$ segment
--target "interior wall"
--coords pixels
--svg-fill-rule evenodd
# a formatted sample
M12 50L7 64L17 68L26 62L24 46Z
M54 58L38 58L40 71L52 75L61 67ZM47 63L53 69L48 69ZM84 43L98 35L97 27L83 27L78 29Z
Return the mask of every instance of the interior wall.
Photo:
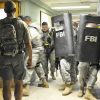
M97 13L100 17L100 0L98 0L97 11Z
M53 13L52 13L47 10L43 8L42 9L42 5L41 7L36 4L30 0L23 0L25 1L21 1L21 15L23 15L27 16L27 15L32 17L33 21L34 22L40 25L41 20L40 17L41 14L40 13L41 11L46 13L47 15L52 16L53 16Z

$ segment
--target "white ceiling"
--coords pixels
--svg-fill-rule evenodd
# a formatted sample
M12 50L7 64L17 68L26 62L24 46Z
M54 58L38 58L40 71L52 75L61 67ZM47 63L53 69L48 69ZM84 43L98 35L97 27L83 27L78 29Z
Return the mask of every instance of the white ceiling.
M82 9L74 10L76 9L72 10L55 10L61 13L65 12L69 12L68 11L76 15L76 14L85 13L97 13L97 8L98 0L39 0L41 1L50 7L60 7L73 6L89 6L91 7L86 9Z

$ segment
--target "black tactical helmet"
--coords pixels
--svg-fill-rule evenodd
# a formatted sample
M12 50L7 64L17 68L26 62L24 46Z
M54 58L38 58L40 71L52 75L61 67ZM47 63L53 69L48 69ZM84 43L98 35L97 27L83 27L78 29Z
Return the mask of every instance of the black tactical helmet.
M5 2L5 6L4 9L5 13L10 13L16 8L16 4L11 0L7 0L9 1Z

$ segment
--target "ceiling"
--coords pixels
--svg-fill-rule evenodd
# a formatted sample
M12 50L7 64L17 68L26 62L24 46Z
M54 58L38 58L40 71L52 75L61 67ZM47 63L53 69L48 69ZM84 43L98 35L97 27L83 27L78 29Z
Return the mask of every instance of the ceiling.
M77 6L91 6L88 8L82 9L84 8L76 9L53 9L56 11L60 13L69 12L70 12L75 16L76 15L90 13L97 13L97 10L98 0L39 0L41 1L47 5L52 8L53 7L62 7Z

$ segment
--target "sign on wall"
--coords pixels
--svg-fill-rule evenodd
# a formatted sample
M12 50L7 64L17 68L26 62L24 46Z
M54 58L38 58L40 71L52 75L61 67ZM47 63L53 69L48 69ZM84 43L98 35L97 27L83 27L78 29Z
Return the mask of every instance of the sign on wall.
M52 27L51 16L44 12L40 11L40 24L42 24L42 22L47 22L49 27Z

